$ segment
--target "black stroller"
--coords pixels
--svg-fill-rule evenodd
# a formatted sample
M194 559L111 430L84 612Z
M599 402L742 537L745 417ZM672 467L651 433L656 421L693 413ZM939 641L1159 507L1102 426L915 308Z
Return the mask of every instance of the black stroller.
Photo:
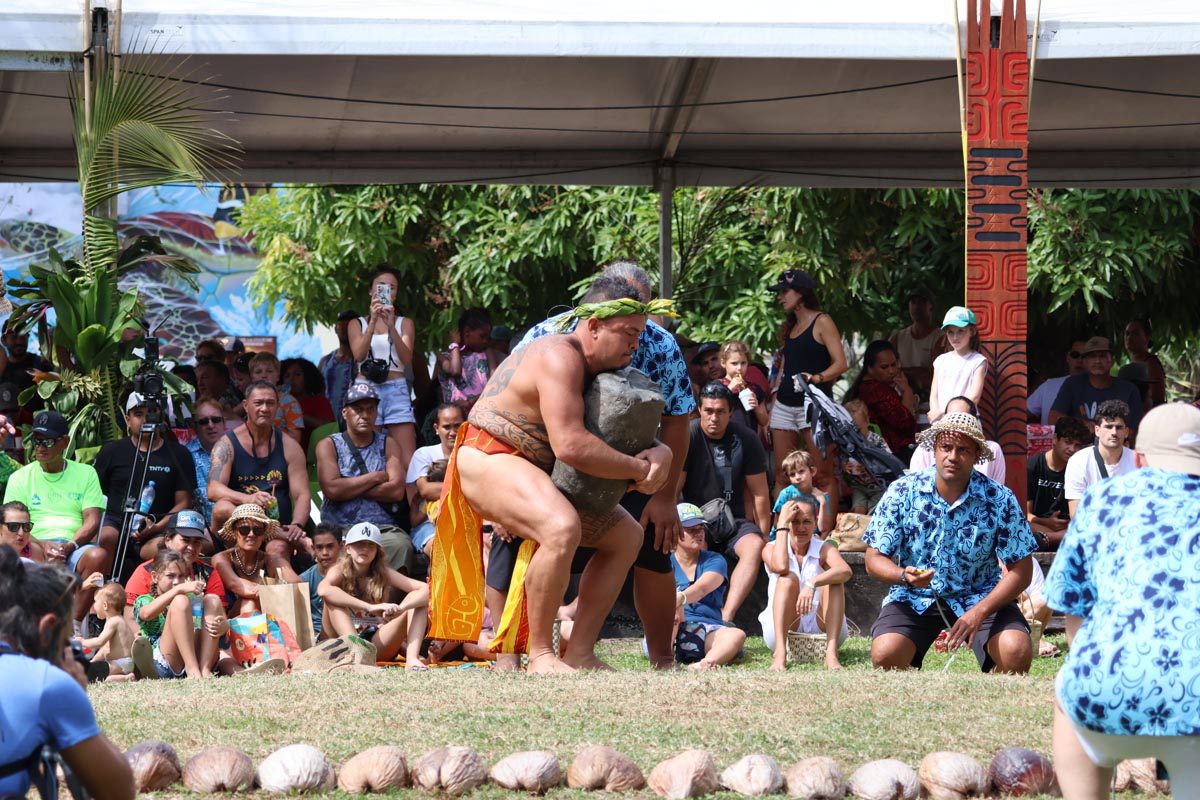
M848 457L857 460L881 485L894 481L904 474L906 466L892 454L870 443L860 431L848 411L802 377L797 375L793 377L797 390L802 391L807 399L806 418L810 426L815 446L822 452L832 444Z

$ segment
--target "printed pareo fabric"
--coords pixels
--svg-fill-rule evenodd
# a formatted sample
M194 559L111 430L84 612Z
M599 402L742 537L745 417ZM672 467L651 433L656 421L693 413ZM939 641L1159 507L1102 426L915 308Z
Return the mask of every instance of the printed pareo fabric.
M1200 736L1200 478L1159 469L1145 468L1098 483L1085 492L1045 582L1044 597L1052 608L1084 619L1057 681L1058 699L1065 713L1089 730L1115 735Z
M890 486L875 509L863 541L900 565L935 569L935 574L929 589L914 589L900 585L893 586L883 603L902 602L922 614L934 603L934 595L943 600L960 616L984 598L1000 581L999 561L1011 565L1034 552L1037 545L1024 515L1011 491L974 469L966 492L951 506L936 491L936 470L932 468L904 476Z
M648 321L639 341L630 366L642 372L658 384L665 400L663 416L679 416L691 413L696 407L686 363L678 346L671 334L653 321ZM541 337L561 334L559 327L571 311L547 319L531 328L516 346L514 351ZM566 331L574 330L575 324L571 324Z

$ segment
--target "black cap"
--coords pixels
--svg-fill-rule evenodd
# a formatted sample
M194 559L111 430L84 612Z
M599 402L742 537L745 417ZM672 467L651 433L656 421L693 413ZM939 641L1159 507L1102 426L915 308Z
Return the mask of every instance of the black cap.
M347 309L342 311L338 314L337 321L342 322L352 321L358 318L357 312L351 309Z
M696 362L703 356L711 352L720 350L720 346L717 342L710 341L706 342L703 342L696 346L696 349L692 357L692 363Z
M18 410L19 406L17 399L19 392L17 385L13 383L2 383L0 386L0 412L8 413Z
M784 272L777 283L771 286L769 290L773 292L778 292L786 289L790 289L798 291L806 289L813 290L817 289L817 284L813 279L806 271L798 269L789 269Z
M35 417L32 433L36 435L58 438L67 436L69 432L69 424L65 417L56 411L43 411Z

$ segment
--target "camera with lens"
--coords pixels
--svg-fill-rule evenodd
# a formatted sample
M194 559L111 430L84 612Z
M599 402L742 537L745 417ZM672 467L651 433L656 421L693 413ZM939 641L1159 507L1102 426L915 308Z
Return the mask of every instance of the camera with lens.
M162 411L165 403L165 381L159 365L159 338L147 335L144 339L144 354L142 363L132 377L133 391L140 395L147 409L147 416L143 426L156 426L162 423L163 419Z

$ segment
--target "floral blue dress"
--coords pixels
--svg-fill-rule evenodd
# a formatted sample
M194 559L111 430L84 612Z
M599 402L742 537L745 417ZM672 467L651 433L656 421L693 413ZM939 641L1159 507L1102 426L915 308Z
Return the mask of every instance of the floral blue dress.
M1160 469L1145 468L1095 484L1083 497L1045 582L1044 597L1052 608L1084 619L1057 681L1057 695L1064 712L1079 725L1097 732L1116 735L1200 736L1200 477Z

